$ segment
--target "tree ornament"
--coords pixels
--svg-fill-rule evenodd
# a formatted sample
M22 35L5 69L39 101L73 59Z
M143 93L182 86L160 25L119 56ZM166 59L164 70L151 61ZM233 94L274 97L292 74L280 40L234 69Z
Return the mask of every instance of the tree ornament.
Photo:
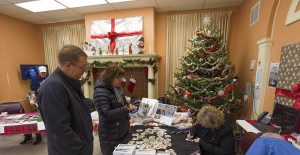
M222 90L218 92L218 96L224 96L224 90L223 92Z

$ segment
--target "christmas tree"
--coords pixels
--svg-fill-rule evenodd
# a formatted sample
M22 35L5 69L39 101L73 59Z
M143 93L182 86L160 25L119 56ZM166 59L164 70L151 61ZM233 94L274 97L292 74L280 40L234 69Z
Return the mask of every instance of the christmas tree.
M239 109L242 102L242 95L238 95L234 96L233 89L237 82L237 77L234 73L235 69L229 60L229 53L226 45L223 41L221 33L215 29L206 26L205 28L196 32L193 38L189 41L190 45L187 51L188 53L181 58L179 71L174 74L177 82L167 94L172 103L178 106L184 111L188 109L195 113L203 106L209 104L217 107L226 112L235 112Z

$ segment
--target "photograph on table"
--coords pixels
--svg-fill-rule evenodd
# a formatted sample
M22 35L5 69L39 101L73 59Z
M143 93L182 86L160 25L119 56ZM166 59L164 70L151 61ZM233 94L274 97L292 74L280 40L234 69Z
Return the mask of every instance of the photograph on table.
M159 103L156 112L154 119L156 121L167 125L171 125L175 114L177 110L177 107L173 105L171 105Z

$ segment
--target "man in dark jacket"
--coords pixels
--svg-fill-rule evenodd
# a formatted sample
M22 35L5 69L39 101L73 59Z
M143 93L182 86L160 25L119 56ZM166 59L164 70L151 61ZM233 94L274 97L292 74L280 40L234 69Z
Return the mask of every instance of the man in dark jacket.
M89 108L85 101L81 88L81 81L79 80L86 70L87 64L87 55L78 47L71 45L66 45L58 52L58 58L60 66L48 77L40 87L38 99L39 108L46 128L48 141L48 155L92 155L93 151L92 121Z

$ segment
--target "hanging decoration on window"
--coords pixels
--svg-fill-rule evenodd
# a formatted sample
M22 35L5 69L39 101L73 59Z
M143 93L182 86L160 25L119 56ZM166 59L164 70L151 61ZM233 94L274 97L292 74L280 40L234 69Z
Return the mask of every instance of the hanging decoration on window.
M140 16L136 16L138 17L133 17L117 19L113 18L108 20L102 20L92 21L91 32L91 44L94 45L96 50L100 49L105 50L103 53L111 53L113 56L115 53L115 49L117 48L127 54L129 53L129 45L132 44L131 48L132 52L132 54L136 54L140 51L138 46L139 44L139 40L142 36L143 24L143 18ZM97 54L100 51L96 51Z

